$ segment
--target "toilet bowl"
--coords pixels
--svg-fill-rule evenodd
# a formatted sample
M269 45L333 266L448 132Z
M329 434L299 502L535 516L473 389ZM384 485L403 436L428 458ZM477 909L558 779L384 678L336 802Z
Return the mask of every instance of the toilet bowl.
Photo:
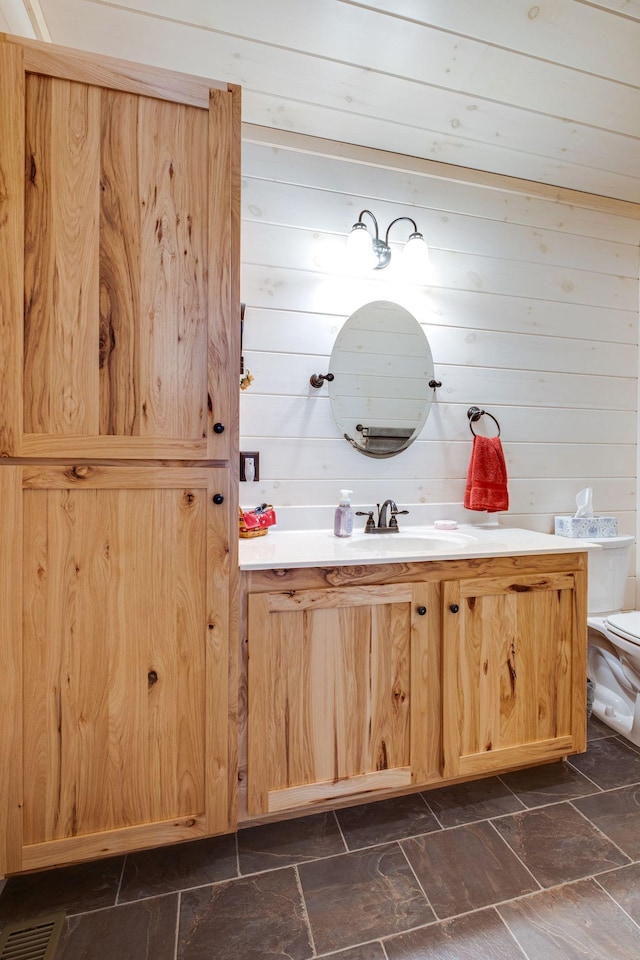
M628 536L607 537L588 540L600 549L589 550L588 604L588 676L595 684L593 714L614 730L640 746L640 611L623 611L626 582L629 572L630 550L635 538Z

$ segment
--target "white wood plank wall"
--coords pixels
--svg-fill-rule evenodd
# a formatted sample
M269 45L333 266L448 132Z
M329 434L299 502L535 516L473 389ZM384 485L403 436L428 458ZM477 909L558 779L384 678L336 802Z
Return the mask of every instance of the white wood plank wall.
M472 442L466 412L470 404L486 408L500 421L509 475L510 511L501 522L551 532L554 515L574 512L576 491L592 485L597 513L617 516L620 532L636 533L637 454L639 222L631 206L578 195L532 196L521 182L496 177L479 183L440 177L439 165L282 133L273 146L273 131L247 125L243 147L242 222L242 298L246 305L243 354L255 381L241 395L241 449L260 450L261 482L241 485L242 505L272 501L288 524L287 507L321 506L312 515L330 521L340 487L354 489L354 503L364 507L392 496L401 506L461 503ZM422 324L433 351L436 375L443 383L421 435L408 451L388 460L375 460L359 454L340 438L333 422L326 386L317 391L308 384L311 373L325 371L336 334L351 311L372 299L393 299L408 308ZM364 279L345 272L343 243L362 208L372 209L383 230L395 216L411 215L431 248L432 274L429 285L406 284L392 268ZM397 226L390 239L403 240L403 225Z
M524 0L342 0L271 0L180 0L42 0L37 4L24 0L26 9L42 9L54 42L223 79L243 87L243 118L251 123L369 146L631 200L638 200L638 159L640 155L640 6L637 0L547 0L543 5ZM0 0L0 6L19 5L19 0Z

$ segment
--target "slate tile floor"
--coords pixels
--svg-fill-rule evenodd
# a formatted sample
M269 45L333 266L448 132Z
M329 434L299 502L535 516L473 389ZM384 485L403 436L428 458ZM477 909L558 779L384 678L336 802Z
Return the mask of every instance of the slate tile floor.
M560 763L391 800L241 831L237 834L7 880L0 894L0 924L62 909L68 917L55 960L305 960L327 956L339 960L585 960L637 960L640 956L640 751L597 721L590 722L588 753Z

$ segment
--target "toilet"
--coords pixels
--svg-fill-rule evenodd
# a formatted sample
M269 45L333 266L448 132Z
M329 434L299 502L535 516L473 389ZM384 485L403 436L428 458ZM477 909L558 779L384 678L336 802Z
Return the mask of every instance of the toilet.
M633 536L617 536L608 538L589 538L587 542L597 544L599 549L589 550L588 601L588 675L595 685L593 715L640 747L640 610L622 612L626 582L629 573L630 549L634 541Z

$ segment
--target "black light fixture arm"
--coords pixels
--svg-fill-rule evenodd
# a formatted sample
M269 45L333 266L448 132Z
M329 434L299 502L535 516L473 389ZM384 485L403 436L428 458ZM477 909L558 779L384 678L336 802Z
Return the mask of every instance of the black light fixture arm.
M379 229L377 220L375 216L372 212L367 209L363 209L359 214L357 222L355 226L359 224L363 224L362 218L366 213L372 220L374 225L375 231L375 240L379 240Z
M411 223L413 227L414 234L419 234L416 222L411 218L407 216L398 217L391 221L386 231L385 238L385 242L388 246L389 234L392 227L397 223L405 220Z
M374 269L382 269L387 266L391 258L391 251L388 243L384 240L380 239L378 222L374 214L367 209L363 209L360 213L357 222L352 229L364 229L368 231L362 219L364 215L368 215L374 223L375 235L372 240L372 246L377 262Z

